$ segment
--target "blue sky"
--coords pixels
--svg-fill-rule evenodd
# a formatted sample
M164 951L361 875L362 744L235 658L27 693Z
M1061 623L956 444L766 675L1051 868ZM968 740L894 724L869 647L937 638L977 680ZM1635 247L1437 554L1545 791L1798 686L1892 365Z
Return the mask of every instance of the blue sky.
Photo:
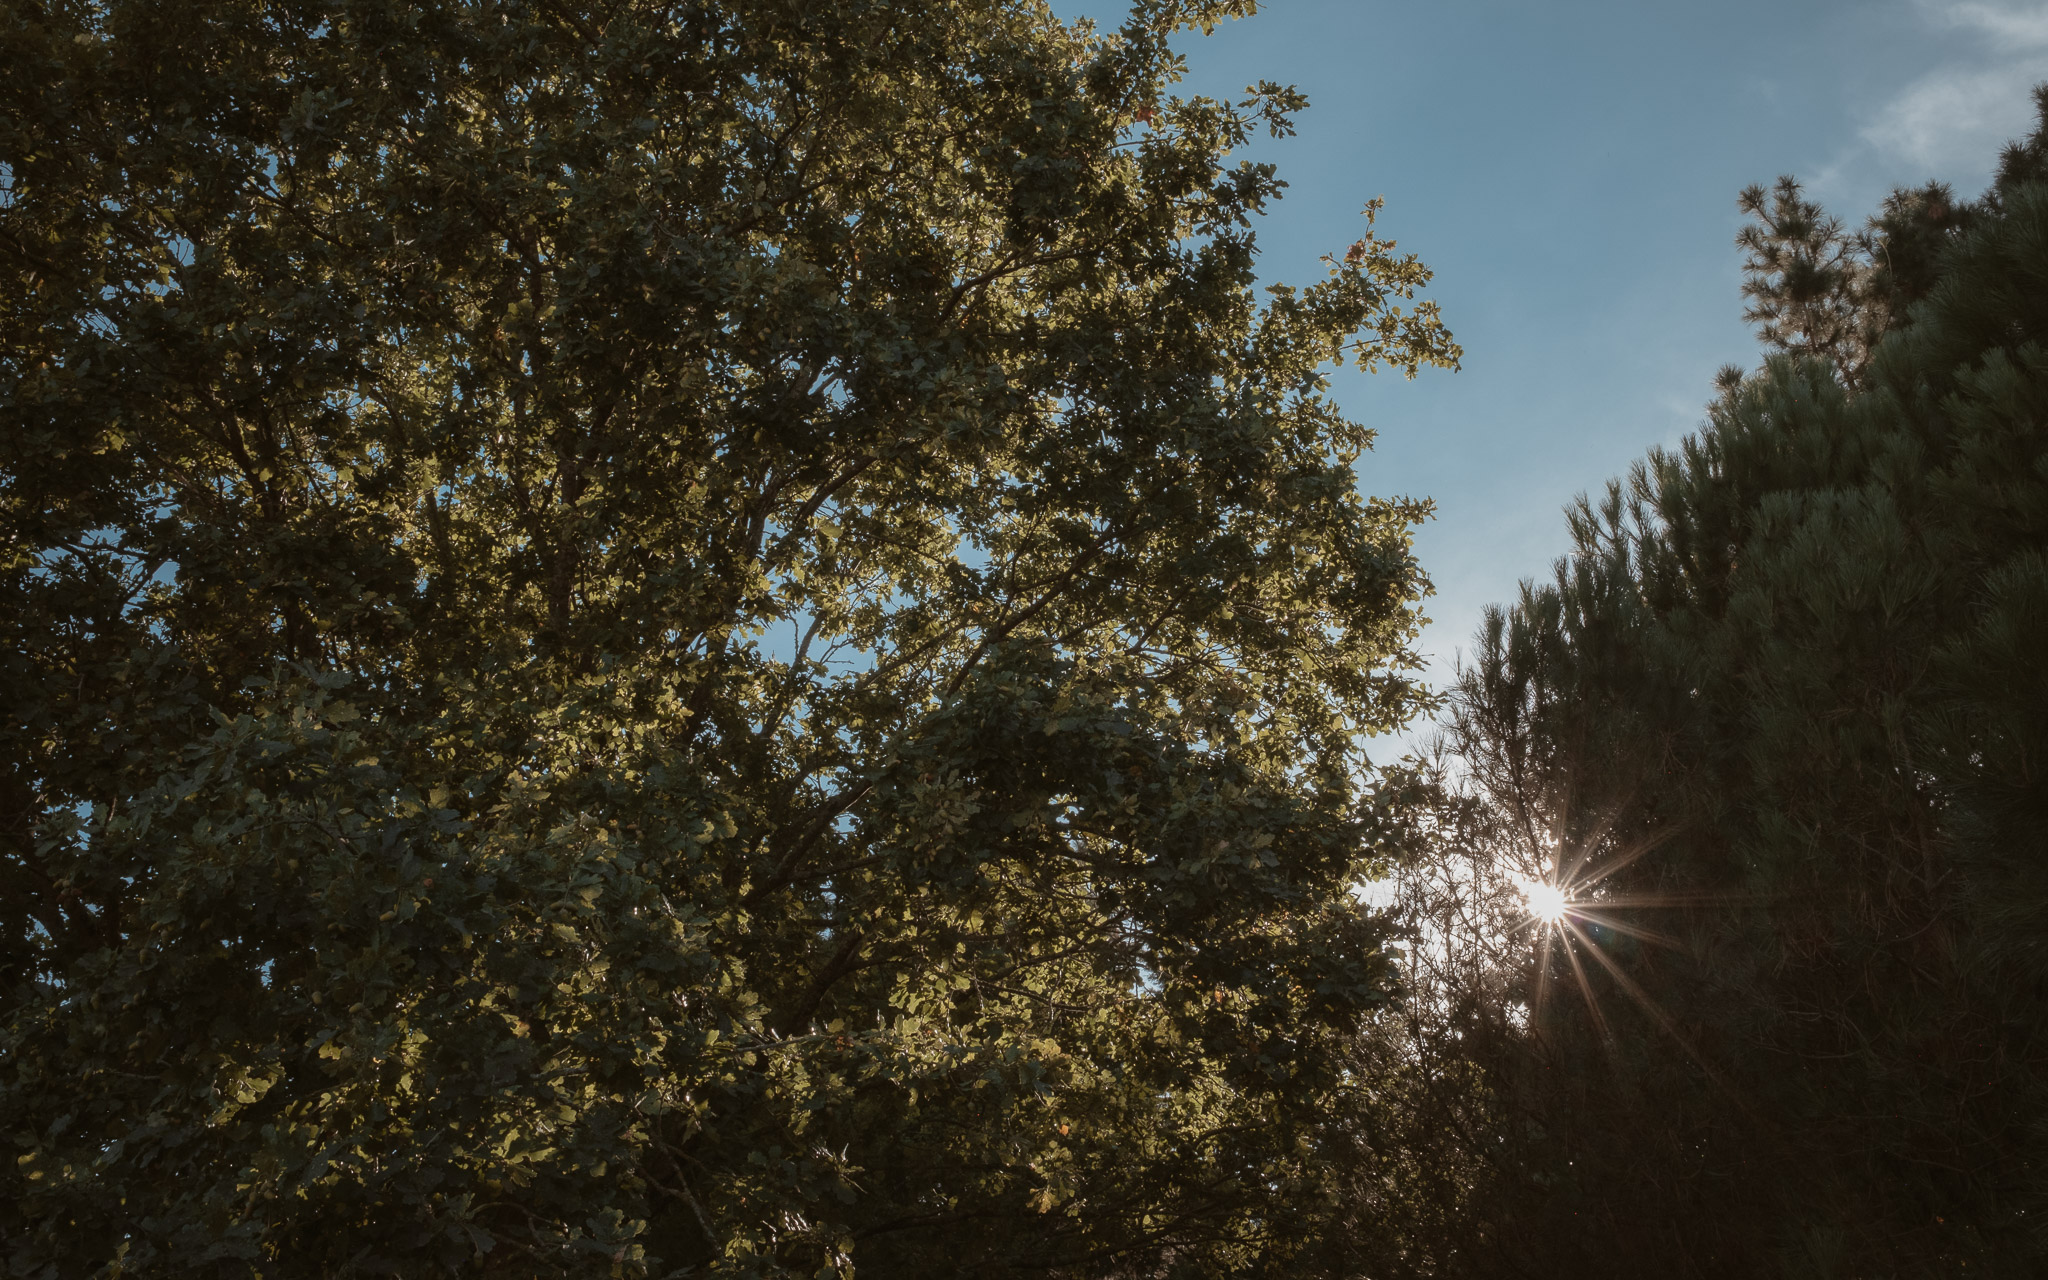
M1259 15L1181 40L1190 65L1183 94L1233 95L1260 78L1298 85L1312 101L1293 139L1259 143L1247 156L1275 162L1291 189L1259 232L1265 278L1302 284L1319 277L1318 258L1355 240L1366 200L1387 197L1379 228L1437 271L1433 293L1467 353L1463 371L1419 377L1339 375L1338 400L1381 434L1360 475L1368 492L1432 496L1439 514L1418 536L1418 553L1437 586L1423 648L1439 681L1469 642L1485 604L1512 599L1519 579L1543 574L1567 546L1560 508L1578 492L1598 489L1644 451L1697 428L1718 366L1755 363L1757 350L1740 318L1737 190L1791 172L1836 213L1858 224L1892 185L1942 179L1972 197L1987 183L2000 144L2030 125L2029 85L2048 78L2048 0L1778 0L1420 0L1272 0ZM1053 0L1057 13L1116 25L1125 6L1093 0Z

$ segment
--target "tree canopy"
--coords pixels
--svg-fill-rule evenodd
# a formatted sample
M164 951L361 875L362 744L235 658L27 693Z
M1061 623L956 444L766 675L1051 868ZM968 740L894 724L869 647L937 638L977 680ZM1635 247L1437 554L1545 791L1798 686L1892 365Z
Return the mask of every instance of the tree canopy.
M0 1134L0 1252L18 1277L383 1275L1317 1277L2034 1275L2048 1256L2048 680L2048 112L1980 199L1907 187L1853 232L1788 179L1743 192L1746 307L1767 359L1724 371L1702 430L1568 511L1571 554L1488 621L1448 703L1443 770L1373 768L1361 744L1432 706L1410 654L1428 584L1409 548L1426 501L1360 495L1369 431L1329 399L1330 371L1457 365L1421 264L1365 224L1308 285L1261 287L1255 230L1281 179L1230 154L1306 105L1275 83L1227 101L1175 96L1178 33L1250 12L1251 0L1146 0L1112 33L1021 0L463 0L15 0L0 17ZM1355 897L1361 879L1393 882L1391 912Z
M1358 744L1423 704L1405 669L1426 583L1408 550L1424 502L1361 498L1353 469L1372 434L1325 398L1328 370L1455 364L1418 263L1369 230L1306 288L1256 288L1254 221L1281 186L1272 168L1225 160L1256 129L1286 130L1300 95L1269 83L1234 101L1174 98L1173 33L1250 9L1246 0L1146 0L1114 34L998 0L480 0L21 1L0 8L0 759L0 1236L15 1276L877 1274L1303 1275L1330 1197L1315 1168L1351 1090L1354 1035L1394 988L1380 927L1348 891L1402 837L1398 797L1372 782Z
M1475 1080L1462 1101L1484 1143L1455 1157L1479 1179L1451 1254L1469 1274L1729 1276L2032 1275L2048 1255L2048 980L2040 941L2048 935L2048 683L2048 265L2048 90L2040 131L2007 151L1993 189L1969 203L1936 186L1899 192L1857 237L1805 198L1794 180L1745 193L1752 310L1771 357L1755 372L1728 371L1704 429L1568 512L1573 548L1554 576L1490 617L1456 695L1450 738L1481 806L1472 828L1481 865L1537 872L1576 904L1543 938L1537 963L1469 985L1463 1041L1438 1040L1434 1060Z

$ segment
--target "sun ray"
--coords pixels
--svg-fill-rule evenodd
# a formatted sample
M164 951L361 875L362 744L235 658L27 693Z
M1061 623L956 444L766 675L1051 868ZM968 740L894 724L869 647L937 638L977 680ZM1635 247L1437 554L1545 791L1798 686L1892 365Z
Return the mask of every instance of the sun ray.
M1769 896L1739 891L1693 891L1689 890L1645 893L1602 894L1596 901L1600 907L1637 907L1660 908L1701 905L1725 905L1765 901Z
M1675 937L1618 919L1583 903L1572 903L1568 909L1570 915L1637 939L1674 950L1682 951L1688 949Z
M1560 878L1567 854L1566 837L1571 811L1571 793L1567 790L1559 799L1551 821L1547 845L1550 852L1550 875L1553 880ZM1544 842L1531 840L1531 849L1539 852L1546 847Z
M1579 878L1578 873L1609 834L1622 811L1622 805L1617 804L1608 808L1583 838L1576 843L1576 851L1572 856L1568 866L1562 856L1557 860L1556 877L1558 883L1577 883L1590 884L1596 882L1599 877ZM1565 847L1561 831L1558 847L1561 856Z
M1755 1116L1748 1103L1725 1077L1681 1031L1673 1018L1586 935L1568 919L1561 926L1570 932L1631 998L1635 1000L1705 1073L1708 1079L1747 1114ZM1566 945L1567 954L1573 954L1576 949ZM1606 1024L1602 1018L1601 1026L1604 1033Z
M1589 887L1618 872L1669 841L1675 833L1675 828L1667 827L1630 843L1618 854L1597 869L1584 876L1578 883ZM1599 837L1603 837L1612 825L1603 825ZM1596 841L1588 841L1587 848L1595 847Z
M1598 1030L1603 1044L1611 1057L1616 1051L1613 1036L1604 1012L1600 1008L1575 950L1566 939L1562 948L1574 974L1584 1000ZM1579 933L1568 921L1560 921L1561 927Z

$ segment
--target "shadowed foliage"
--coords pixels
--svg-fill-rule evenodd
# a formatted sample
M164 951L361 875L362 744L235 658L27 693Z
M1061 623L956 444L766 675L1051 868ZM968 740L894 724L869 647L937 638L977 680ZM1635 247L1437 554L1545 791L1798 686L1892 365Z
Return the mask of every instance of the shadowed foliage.
M1992 191L1964 205L1936 187L1898 193L1856 240L1784 181L1774 196L1748 192L1751 312L1773 353L1757 372L1726 374L1706 428L1568 512L1574 548L1554 577L1489 619L1458 689L1450 732L1477 807L1458 837L1493 884L1522 867L1562 884L1576 903L1531 970L1510 962L1447 989L1470 994L1464 1038L1419 1060L1475 1078L1461 1105L1484 1116L1462 1152L1431 1152L1424 1165L1477 1168L1480 1189L1431 1257L1457 1275L2038 1275L2048 1251L2048 987L2042 940L2048 937L2048 682L2048 238L2048 93L2042 131L2008 150Z
M1403 672L1424 586L1407 539L1425 504L1360 498L1352 467L1372 437L1323 396L1328 369L1456 363L1415 261L1368 233L1308 288L1254 291L1252 221L1280 187L1270 168L1224 162L1253 129L1285 130L1299 95L1269 84L1234 102L1173 98L1171 36L1250 5L1159 0L1106 36L1031 3L725 0L614 4L27 0L0 8L0 691L0 1123L0 1234L14 1276L619 1275L1304 1274L1330 1208L1315 1173L1325 1118L1349 1108L1351 1038L1392 989L1380 929L1347 892L1398 836L1397 799L1368 784L1356 743L1421 705Z

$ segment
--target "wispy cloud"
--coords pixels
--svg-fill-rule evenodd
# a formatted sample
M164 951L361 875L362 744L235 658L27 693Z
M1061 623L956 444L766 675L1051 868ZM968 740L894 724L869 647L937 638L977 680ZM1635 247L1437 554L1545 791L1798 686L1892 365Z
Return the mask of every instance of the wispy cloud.
M2007 41L2012 50L2048 48L2048 4L1996 4L1975 0L1946 3L1929 3L1924 0L1919 7L1935 22L1954 28L1977 32L2001 41Z
M1960 36L1963 48L1943 64L1919 78L1883 107L1863 134L1864 140L1895 164L1902 162L1926 176L1968 181L1981 176L2004 141L2027 131L2034 121L2030 87L2048 78L2048 0L1999 3L1988 0L1920 0L1916 7L1929 27Z
M1865 138L1883 152L1938 177L1961 167L1973 171L1985 167L2002 142L2026 131L2032 120L2030 86L2048 77L2048 59L2039 64L1946 68L1921 78L1881 111L1876 121L1864 131Z

